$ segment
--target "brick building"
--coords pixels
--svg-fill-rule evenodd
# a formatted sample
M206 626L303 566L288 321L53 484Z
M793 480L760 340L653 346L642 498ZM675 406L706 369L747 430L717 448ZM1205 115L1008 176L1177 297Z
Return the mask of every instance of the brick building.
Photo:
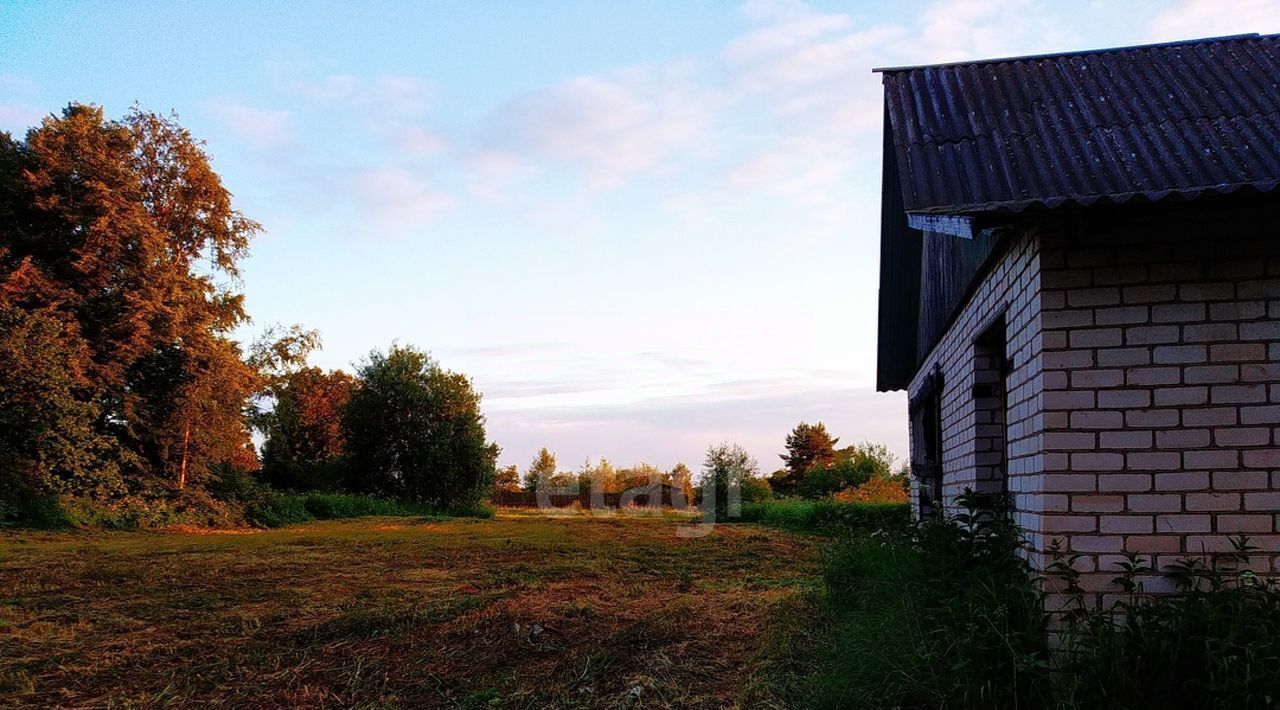
M1086 589L1105 594L1122 552L1152 554L1159 569L1176 558L1228 549L1232 535L1246 534L1265 551L1252 561L1259 571L1280 571L1280 190L1280 36L1247 35L1131 48L882 70L886 110L882 225L878 389L909 391L914 488L921 511L952 504L962 490L1007 491L1034 551L1056 539L1080 554Z

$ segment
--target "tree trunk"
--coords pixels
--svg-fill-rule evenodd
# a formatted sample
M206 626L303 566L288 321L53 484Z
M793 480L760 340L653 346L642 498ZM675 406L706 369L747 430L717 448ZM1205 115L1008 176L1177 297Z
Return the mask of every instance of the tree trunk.
M187 476L188 454L190 435L190 426L189 422L184 425L184 430L183 445L178 482L178 489L184 490Z

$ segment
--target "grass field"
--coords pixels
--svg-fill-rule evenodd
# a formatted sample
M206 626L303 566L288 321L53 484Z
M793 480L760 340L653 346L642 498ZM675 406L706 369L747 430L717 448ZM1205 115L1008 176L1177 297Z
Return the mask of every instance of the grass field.
M229 706L486 707L755 707L769 704L769 690L762 687L769 622L777 610L817 583L818 554L812 539L750 525L718 526L708 537L678 537L678 521L667 519L516 516L504 513L492 520L433 521L399 517L313 523L275 530L234 533L180 532L13 534L0 535L0 706L109 707L224 704Z

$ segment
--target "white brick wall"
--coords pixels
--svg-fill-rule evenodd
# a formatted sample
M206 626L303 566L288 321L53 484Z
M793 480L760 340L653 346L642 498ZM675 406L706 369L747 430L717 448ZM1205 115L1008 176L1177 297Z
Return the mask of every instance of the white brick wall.
M1040 370L1040 276L1036 237L1031 232L1016 238L979 286L950 329L923 364L909 389L914 395L921 387L926 376L940 365L944 375L942 402L943 443L942 458L944 499L950 504L965 488L981 489L979 456L985 452L989 437L981 436L980 422L986 422L981 405L972 398L973 384L989 373L974 340L999 316L1005 313L1008 344L1004 355L1011 369L1007 382L1007 458L1008 486L1016 504L1018 521L1039 545L1040 515L1043 509L1041 478L1043 467L1040 438L1043 427ZM930 235L925 238L944 239L955 238L943 235Z
M1160 567L1180 557L1229 549L1228 536L1245 533L1266 552L1263 571L1280 573L1280 373L1280 231L1274 216L1243 215L1228 226L1221 215L1180 216L1155 225L1151 217L1117 218L1064 226L1045 223L1016 236L920 369L910 391L915 394L936 363L943 370L944 492L947 501L977 481L985 437L983 402L972 397L972 386L984 367L973 340L1003 311L1008 321L1009 393L1008 471L1017 519L1037 551L1055 538L1082 555L1083 585L1099 596L1113 591L1114 563L1124 551L1151 554Z

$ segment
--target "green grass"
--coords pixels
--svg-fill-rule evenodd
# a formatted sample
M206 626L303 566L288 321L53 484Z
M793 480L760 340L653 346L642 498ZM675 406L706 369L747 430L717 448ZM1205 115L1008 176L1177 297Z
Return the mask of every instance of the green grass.
M795 499L776 499L772 500L742 504L739 522L756 522L767 526L791 531L822 532L838 534L867 533L879 530L901 531L910 527L911 513L909 504L895 503L840 502L830 499L813 500Z

